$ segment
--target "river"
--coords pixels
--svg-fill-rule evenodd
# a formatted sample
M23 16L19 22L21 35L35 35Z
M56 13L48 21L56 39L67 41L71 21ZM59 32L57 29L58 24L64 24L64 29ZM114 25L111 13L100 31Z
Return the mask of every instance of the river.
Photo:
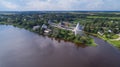
M62 41L64 40L59 41L55 40L55 39L42 36L39 35L35 33L28 31L24 29L17 28L9 25L8 26L4 25L0 25L0 67L120 67L120 50L114 47L110 44L98 38L94 37L92 37L96 40L94 41L99 45L95 47L76 47L73 43Z

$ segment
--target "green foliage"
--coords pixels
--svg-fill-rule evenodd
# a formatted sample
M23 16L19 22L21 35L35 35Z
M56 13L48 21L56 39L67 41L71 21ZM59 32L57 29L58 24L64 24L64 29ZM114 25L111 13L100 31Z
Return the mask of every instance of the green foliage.
M120 48L120 40L118 41L108 41L111 43L115 46L119 48Z

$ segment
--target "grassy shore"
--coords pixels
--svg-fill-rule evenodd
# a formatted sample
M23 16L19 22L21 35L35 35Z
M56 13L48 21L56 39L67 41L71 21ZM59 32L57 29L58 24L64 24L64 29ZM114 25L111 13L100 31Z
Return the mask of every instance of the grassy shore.
M102 36L98 35L98 37L106 41L116 47L120 49L120 41L118 40L119 41L115 40L114 40L104 37L106 36Z
M119 48L120 50L120 41L109 41L110 43L114 45L114 46Z
M92 44L91 42L91 44L86 44L89 46L97 46L97 45L94 40L95 39L91 39Z
M120 49L120 40L116 41L118 40L113 40L105 37L103 34L103 36L97 35L99 34L90 33L86 32L87 34L98 37L104 40L105 41L106 41L116 47ZM113 36L115 39L119 37L116 35Z
M87 18L94 18L105 19L106 18L114 20L114 19L118 19L119 21L120 17L110 17L98 16L87 16Z

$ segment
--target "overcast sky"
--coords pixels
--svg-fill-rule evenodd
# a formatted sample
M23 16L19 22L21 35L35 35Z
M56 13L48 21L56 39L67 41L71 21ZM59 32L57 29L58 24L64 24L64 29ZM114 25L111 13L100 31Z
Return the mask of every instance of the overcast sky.
M110 11L120 11L120 0L0 0L0 11L60 11L64 10L62 11L67 10L67 11L72 10L80 10L78 11L83 10L83 11L86 10L90 11L92 10L96 10L105 11L103 10Z

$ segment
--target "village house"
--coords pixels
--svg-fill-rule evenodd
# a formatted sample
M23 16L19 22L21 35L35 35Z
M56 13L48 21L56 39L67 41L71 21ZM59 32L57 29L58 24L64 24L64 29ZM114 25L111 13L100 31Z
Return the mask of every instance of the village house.
M44 32L44 33L48 33L52 30L48 29L47 25L43 24L41 28Z
M70 24L71 23L63 21L58 24L59 27L68 28Z
M104 33L100 31L97 32L97 33L102 36L104 35Z
M37 26L33 26L33 30L36 30L40 28L40 26L38 24Z
M45 29L43 30L47 29L47 25L43 24L41 28L41 29Z

